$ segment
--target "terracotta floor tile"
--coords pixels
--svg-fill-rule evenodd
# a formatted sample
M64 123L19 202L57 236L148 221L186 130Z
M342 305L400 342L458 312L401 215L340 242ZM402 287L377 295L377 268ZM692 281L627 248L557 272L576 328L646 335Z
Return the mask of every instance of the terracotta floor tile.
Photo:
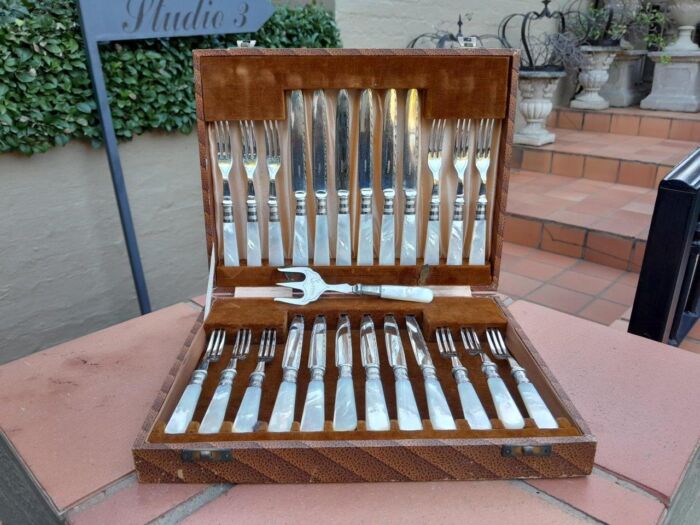
M525 170L536 171L543 173L550 173L551 161L552 154L548 151L539 151L525 148L523 151L523 156L520 168Z
M550 168L551 173L558 175L570 177L581 177L583 173L584 159L583 155L573 155L555 152L552 157L551 170Z
M593 219L593 222L598 219L606 217L615 209L619 208L619 205L613 205L607 202L599 200L595 195L592 195L582 201L567 208L567 211L586 215ZM588 225L592 224L591 221Z
M611 525L647 524L654 525L659 521L665 510L664 504L647 495L631 490L620 485L612 477L595 473L583 478L560 480L534 480L528 483L550 495L569 504L602 522Z
M615 159L611 159L589 156L587 156L585 160L585 164L583 172L583 178L608 182L612 183L616 181L619 169L620 162Z
M549 284L545 284L527 296L527 300L533 302L567 313L575 313L583 308L593 300L592 296Z
M688 337L698 340L700 340L700 322L696 322L694 326L691 329L688 334Z
M639 274L631 272L626 272L621 275L617 282L628 285L628 286L632 286L636 288L637 284L638 284Z
M509 309L598 439L596 463L604 469L658 493L668 501L682 477L700 438L700 418L687 416L697 413L697 401L700 397L700 357L692 353L618 331L520 300L514 303Z
M625 261L629 260L633 244L631 240L611 235L594 232L589 232L587 239L587 243L586 248L592 251L608 255L621 261Z
M594 296L600 293L611 284L611 281L606 279L571 271L567 271L553 279L550 283L566 288Z
M570 227L554 223L545 223L543 227L542 241L540 247L543 250L578 259L582 256L582 252L586 233L583 228Z
M651 216L653 213L654 205L643 202L637 201L632 201L621 208L622 210L631 211L638 213L647 215L650 222Z
M651 188L656 186L656 176L657 166L654 164L649 164L625 161L624 160L621 164L617 182L621 184L625 184Z
M7 364L0 368L0 425L23 459L59 509L63 509L133 471L132 445L169 369L172 365L193 325L199 312L187 304L177 304Z
M611 282L615 280L624 273L622 270L582 260L572 267L571 271L577 272L607 280Z
M502 271L500 274L498 291L506 295L515 298L523 297L542 285L542 282L534 279L511 273Z
M590 228L611 234L620 236L637 238L638 234L646 227L639 224L635 221L624 220L612 218L607 218L594 222Z
M558 115L558 120L557 127L561 129L570 129L579 130L582 128L583 122L584 112L575 111L559 110Z
M693 141L693 127L694 123L693 121L673 119L675 120L672 120L669 134L669 138L674 140Z
M603 113L586 112L584 117L583 128L584 131L607 133L610 131L611 115Z
M150 522L176 506L186 501L209 487L208 485L176 484L141 484L135 483L101 501L97 504L83 511L70 516L69 521L71 525L89 525L115 523L117 518L120 524L142 524Z
M624 332L628 332L629 326L629 321L623 320L621 319L617 319L610 324L609 327L616 330Z
M577 263L579 259L554 253L551 253L547 251L535 250L526 258L563 269L567 269Z
M527 255L533 252L535 248L532 248L508 242L504 242L502 249L504 256L507 255L517 257L522 257Z
M562 271L562 268L533 260L527 259L521 259L514 263L508 270L511 272L538 280L544 281L550 279Z
M617 282L602 294L602 297L609 300L629 307L633 304L636 290L636 286L632 286L619 282Z
M633 135L637 135L639 130L640 121L640 117L629 115L613 115L610 128L610 133L616 134Z
M686 350L695 354L700 355L700 341L698 340L686 338L685 340L681 342L679 348Z
M544 195L572 202L580 202L591 194L587 193L579 192L565 188L560 189L555 189L549 191Z
M577 314L580 317L591 320L607 326L619 318L627 308L627 306L602 299L596 299Z
M504 240L518 244L534 247L538 246L540 241L542 226L540 222L529 220L513 216L507 216L504 231Z
M643 117L641 120L639 130L639 135L642 136L660 138L668 138L671 123L670 119L647 117Z
M592 226L598 219L594 216L567 210L561 210L548 215L546 218L561 224L585 228Z
M520 525L583 525L584 521L569 511L538 496L519 482L491 481L470 482L434 482L272 485L263 486L238 485L181 522L184 525L214 525L229 523L231 514L235 511L235 522L253 525L308 523L315 520L340 525L349 525L380 522L392 525L421 525L427 523L438 523L448 525L465 523L465 516L477 517L480 524L502 524L516 522Z

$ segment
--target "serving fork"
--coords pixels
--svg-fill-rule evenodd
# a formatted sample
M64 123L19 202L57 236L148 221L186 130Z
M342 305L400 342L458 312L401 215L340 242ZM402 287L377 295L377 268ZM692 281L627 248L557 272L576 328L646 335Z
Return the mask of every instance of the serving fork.
M229 177L232 168L231 141L231 135L229 121L216 121L214 124L217 154L217 164L222 177L223 191L222 207L224 266L239 266L239 259L236 232L233 213L233 205L230 188Z
M233 432L239 433L255 431L258 421L258 417L262 391L262 386L265 376L265 365L274 358L276 347L276 330L269 328L262 331L257 360L257 364L254 370L250 375L249 382L233 424Z
M245 120L239 122L242 141L242 157L248 183L246 203L247 207L247 225L246 229L247 237L246 244L247 248L246 261L248 266L261 266L261 245L254 185L254 177L257 166L257 150L255 134L255 127L252 121Z
M496 359L507 360L511 369L511 374L516 382L521 396L529 415L535 422L538 428L552 429L558 428L558 424L537 390L528 378L525 371L512 356L507 349L505 342L499 330L494 328L489 328L486 332L487 339L492 352Z
M442 150L446 119L439 119L433 120L429 139L428 152L428 166L432 175L432 190L426 241L424 256L424 264L431 265L435 265L439 264L440 254L440 173L442 165Z
M479 355L482 362L482 371L486 377L488 386L499 418L506 429L521 429L525 427L525 422L517 406L500 375L498 374L497 365L484 353L476 331L472 328L461 327L461 337L465 348L471 356Z
M212 332L204 356L192 375L190 382L185 389L165 429L165 434L180 434L186 432L187 428L193 417L202 389L202 385L207 376L210 362L215 362L219 360L223 351L226 335L225 330L221 329L217 329Z
M472 383L469 381L467 369L462 364L458 356L450 328L442 327L436 330L436 337L438 344L439 353L443 359L450 359L452 367L452 374L456 382L464 416L471 428L480 430L491 429L492 425L480 401Z
M488 171L490 166L491 148L495 119L482 119L479 123L476 142L475 164L479 173L480 181L480 186L470 250L469 259L469 264L474 265L481 265L485 264L486 252L486 234L487 180Z
M457 175L457 188L455 197L448 249L447 260L447 265L461 265L463 259L464 231L464 219L465 191L464 187L465 175L469 162L469 150L471 135L471 119L458 119L456 124L455 131L453 157L453 162Z
M199 434L209 434L219 432L223 422L230 397L233 382L237 374L236 368L238 361L244 360L248 355L250 349L251 339L251 331L248 329L242 329L237 332L230 360L226 367L221 373L219 383L210 402L209 406L201 423L199 429Z
M278 125L276 121L264 121L265 140L266 150L266 164L268 172L269 180L268 209L269 207L268 230L268 261L270 266L284 266L284 250L277 197L276 182L276 176L281 166L281 151L279 137Z

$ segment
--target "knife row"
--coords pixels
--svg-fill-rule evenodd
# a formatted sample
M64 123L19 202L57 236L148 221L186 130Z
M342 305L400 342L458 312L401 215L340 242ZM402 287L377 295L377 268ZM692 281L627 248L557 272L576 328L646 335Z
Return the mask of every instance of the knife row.
M341 88L337 96L335 112L335 201L337 206L335 266L353 265L353 246L356 246L354 265L371 265L375 264L374 225L374 206L382 210L377 263L381 265L416 265L418 257L416 206L419 194L421 157L421 114L418 90L410 89L406 94L404 127L402 185L404 201L399 257L395 252L397 236L395 203L398 194L397 177L399 148L398 139L398 95L395 89L386 90L383 105L380 178L381 196L374 190L374 162L375 96L372 89L362 90L360 97L356 161L358 193L351 183L350 171L352 110L349 92ZM469 188L472 162L479 173L479 190L476 202L468 260L471 265L485 265L487 237L487 186L496 119L455 120L453 145L443 148L447 120L432 120L426 156L432 188L423 256L423 264L440 264L440 178L447 150L452 149L452 160L457 176L446 261L450 265L464 265L465 221L465 187ZM329 143L327 98L322 89L313 93L311 136L311 179L315 204L315 218L312 249L309 242L309 224L307 218L307 199L312 197L307 190L307 131L305 101L302 90L294 90L289 97L289 164L284 172L291 175L288 183L293 192L295 209L292 243L292 265L308 267L311 257L315 266L331 265L329 221L328 163ZM283 163L278 122L264 121L266 163L269 184L268 211L268 263L272 266L284 266L286 249L280 223L277 173ZM245 264L249 266L262 266L261 238L254 182L258 160L255 121L239 121L243 163L247 178ZM240 266L231 188L231 122L214 122L217 161L223 184L222 216L224 265ZM353 220L351 202L359 197L359 225L353 242Z
M360 350L362 365L365 369L365 428L370 431L386 431L391 429L390 417L380 376L381 359L373 321L367 314L362 320L360 328ZM393 369L396 400L396 420L401 431L418 431L423 429L423 421L415 399L398 324L393 316L387 315L383 324L388 364ZM301 362L305 319L297 315L291 323L282 361L283 376L266 431L274 433L293 431L298 370ZM351 329L349 317L341 314L335 337L335 363L338 375L332 424L334 432L357 430L358 422L354 388ZM428 345L415 318L407 315L405 323L413 354L422 374L430 424L434 430L456 430L457 426L433 363ZM326 418L325 407L324 375L326 367L326 318L318 315L313 325L308 360L310 376L299 430L303 432L319 432L324 430ZM463 327L460 331L465 350L471 355L479 355L489 391L499 419L506 429L521 429L525 427L525 420L498 371L498 367L483 351L476 330ZM461 362L449 329L439 327L436 332L440 357L450 360L454 382L447 387L457 389L464 418L471 429L486 430L493 428L491 422ZM232 429L234 433L256 432L260 429L259 414L266 363L275 358L276 332L268 328L262 333L258 354L258 360L236 414ZM251 344L251 331L238 330L229 364L221 373L219 382L198 430L200 434L220 433L225 418L238 361L246 358ZM215 330L203 359L193 375L165 429L166 434L180 434L186 432L195 412L209 363L220 358L225 340L225 330ZM558 428L557 422L522 368L508 352L499 329L487 329L486 334L493 357L508 360L525 407L538 428Z

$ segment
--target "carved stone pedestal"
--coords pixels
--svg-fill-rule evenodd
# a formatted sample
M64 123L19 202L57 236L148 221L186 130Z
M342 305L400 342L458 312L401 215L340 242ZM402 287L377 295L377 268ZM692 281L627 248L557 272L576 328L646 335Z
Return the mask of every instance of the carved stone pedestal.
M562 71L547 72L535 71L521 71L519 79L520 100L519 109L526 122L526 126L514 134L514 143L527 145L538 146L553 143L556 135L547 130L545 126L546 121L553 108L552 99L560 78L566 74Z
M609 81L600 89L600 95L609 102L611 107L627 107L638 104L649 92L650 86L643 81L644 65L644 58L647 52L643 50L625 50L618 52L609 70Z
M620 47L586 46L580 47L584 55L584 60L579 77L579 83L583 86L583 91L570 103L570 107L577 109L584 109L601 110L606 109L610 106L609 102L600 95L600 91L602 87L608 80L609 76L608 72L616 53L620 51Z
M673 52L666 51L649 53L649 57L655 62L654 76L651 94L641 102L640 106L645 109L665 110L687 112L700 112L700 51L692 52Z

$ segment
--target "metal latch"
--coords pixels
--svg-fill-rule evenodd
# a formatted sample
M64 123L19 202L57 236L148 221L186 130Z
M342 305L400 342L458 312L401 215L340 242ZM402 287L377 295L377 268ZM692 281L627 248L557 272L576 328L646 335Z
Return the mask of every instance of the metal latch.
M232 452L231 450L213 449L204 449L186 450L187 449L181 451L181 459L185 462L207 461L210 462L229 462L233 460Z
M552 451L552 445L503 445L501 449L501 454L505 457L520 457L524 456L541 457L550 456Z

